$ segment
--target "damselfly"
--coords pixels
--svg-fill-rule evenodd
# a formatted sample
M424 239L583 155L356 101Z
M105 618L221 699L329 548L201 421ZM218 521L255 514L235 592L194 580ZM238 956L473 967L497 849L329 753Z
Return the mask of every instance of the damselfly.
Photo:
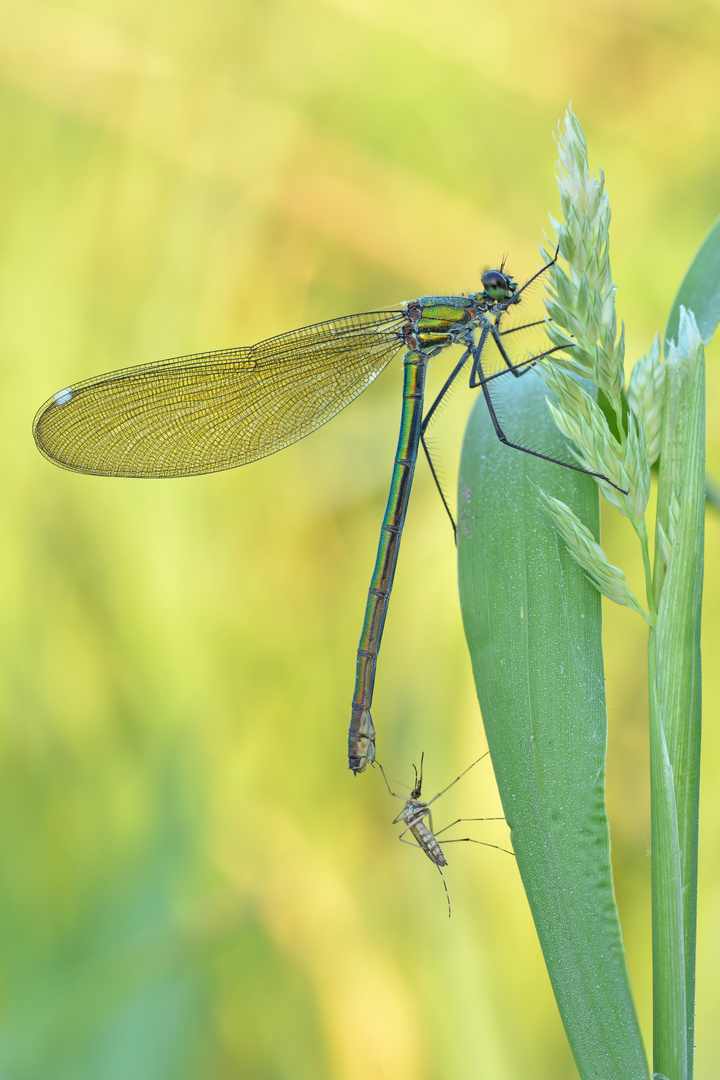
M447 862L437 837L459 823L469 821L485 821L504 820L504 817L459 818L436 832L433 827L432 816L430 809L431 804L444 794L476 765L488 755L489 751L485 752L448 785L427 802L421 801L424 753L421 757L420 774L414 765L415 785L409 797L393 791L382 766L378 761L384 779L391 796L405 800L405 804L394 820L393 825L402 822L405 826L398 838L402 842L421 849L436 866L441 877L446 894L449 918L451 914L450 899L442 869ZM444 839L442 843L459 842L471 842L513 854L503 847L468 837ZM408 831L412 834L416 843L403 838Z
M370 712L377 661L419 446L423 445L434 479L441 491L424 438L427 426L452 383L468 363L470 388L482 387L497 435L506 444L547 460L556 460L509 440L497 419L487 385L500 374L522 375L539 357L531 357L514 364L507 353L500 324L505 312L519 301L525 289L552 261L521 288L503 269L487 271L482 278L483 291L465 296L427 296L393 308L326 321L269 339L254 346L191 355L123 369L70 385L52 396L36 414L33 431L39 449L51 462L73 471L104 476L151 478L184 477L237 467L274 453L319 428L366 389L399 350L405 348L403 397L399 440L357 657L355 690L348 739L349 766L357 775L375 758L375 730ZM464 350L429 411L422 416L428 359L455 343ZM501 369L489 374L484 355L492 343L501 357ZM557 462L581 472L580 466Z

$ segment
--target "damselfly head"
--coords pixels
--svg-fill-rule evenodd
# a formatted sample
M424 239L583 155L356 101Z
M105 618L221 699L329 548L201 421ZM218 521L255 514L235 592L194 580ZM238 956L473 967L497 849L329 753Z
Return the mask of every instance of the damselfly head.
M491 270L484 273L482 279L482 283L485 294L494 303L512 300L517 288L517 283L511 276L506 274L499 270Z

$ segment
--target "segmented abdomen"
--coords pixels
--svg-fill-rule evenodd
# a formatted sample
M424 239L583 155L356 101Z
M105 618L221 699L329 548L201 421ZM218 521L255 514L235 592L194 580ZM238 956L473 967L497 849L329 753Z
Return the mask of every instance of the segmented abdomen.
M438 841L428 827L421 820L411 826L411 831L419 845L427 855L436 865L441 866L448 865Z

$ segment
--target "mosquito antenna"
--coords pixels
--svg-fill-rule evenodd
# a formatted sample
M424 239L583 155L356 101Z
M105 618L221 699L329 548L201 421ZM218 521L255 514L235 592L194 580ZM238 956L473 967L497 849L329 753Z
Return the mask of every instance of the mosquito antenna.
M416 779L416 786L413 792L413 798L419 798L421 794L423 777L424 755L424 750L421 754L421 758L420 773L418 778L417 768L415 769Z

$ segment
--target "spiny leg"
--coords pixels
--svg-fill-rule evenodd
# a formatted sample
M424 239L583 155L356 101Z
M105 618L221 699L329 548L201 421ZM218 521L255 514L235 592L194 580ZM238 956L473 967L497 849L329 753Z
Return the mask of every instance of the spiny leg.
M498 420L495 410L488 392L484 389L484 397L495 432L500 442L507 446L537 458L604 481L616 490L623 494L628 494L604 474L587 469L580 465L562 461L551 456L524 446L509 439L504 432ZM496 372L487 377L484 373L480 354L476 352L471 379L471 387L475 388L479 386L485 387L487 383L496 377ZM557 346L533 358L533 362L565 348L564 346ZM496 342L499 349L505 351L497 335Z
M546 319L540 319L532 322L523 324L499 331L501 336L505 337L517 332L523 331L539 325L545 325ZM515 365L513 365L514 370Z
M514 364L508 354L501 339L507 333L498 331L497 326L488 321L480 340L473 350L473 364L470 377L470 388L475 389L498 377L507 373L504 369L486 376L482 363L482 355L485 341L488 335L492 337L508 372L518 375L520 367L524 371L538 360L558 351L562 351L566 346L558 346L536 355L527 358ZM519 327L516 329L523 329L526 327Z
M511 362L504 348L501 351L501 356L509 371L514 377L519 378L530 370L534 364L535 357L532 358L532 362L528 360L515 364ZM521 325L505 330L499 331L500 336L504 337L510 334L540 325L544 325L545 320L538 320L533 322ZM500 317L499 315L494 326L499 327Z
M523 285L518 291L513 298L513 303L517 303L520 297L525 290L539 277L554 265L556 264L559 253L559 244L557 245L553 258L542 267L530 278Z
M421 444L434 482L451 524L455 541L457 543L457 526L446 498L425 438L425 434L429 424L441 402L451 387L470 356L474 354L474 348L480 351L484 348L488 335L492 332L489 324L483 327L478 345L466 350L446 380L422 421L420 436ZM529 370L535 358L523 361L516 365L511 362L504 347L500 353L508 369L517 377ZM544 324L544 319L498 332L501 336L530 328L534 326ZM507 372L503 371L487 378L493 378ZM474 388L471 375L470 388ZM477 367L474 362L473 370Z
M429 409L422 422L420 435L421 443L432 477L452 526L454 538L457 539L457 533L456 524L444 493L425 439L425 433L429 423L436 410L465 364L471 355L471 349L468 347L447 379Z
M483 374L483 382L475 381L478 364L477 357L481 355L489 335L498 342L501 337L539 325L544 325L544 320L536 321L500 331L488 321L483 327L479 341L466 350L446 380L423 419L421 427L421 440L434 478L435 473L424 438L428 426L441 401L449 390L470 355L473 355L473 365L469 387L473 389L509 372L518 377L530 369L537 359L543 358L547 353L529 357L514 364L501 343L498 350L507 368L489 375ZM549 352L558 351L554 349Z

